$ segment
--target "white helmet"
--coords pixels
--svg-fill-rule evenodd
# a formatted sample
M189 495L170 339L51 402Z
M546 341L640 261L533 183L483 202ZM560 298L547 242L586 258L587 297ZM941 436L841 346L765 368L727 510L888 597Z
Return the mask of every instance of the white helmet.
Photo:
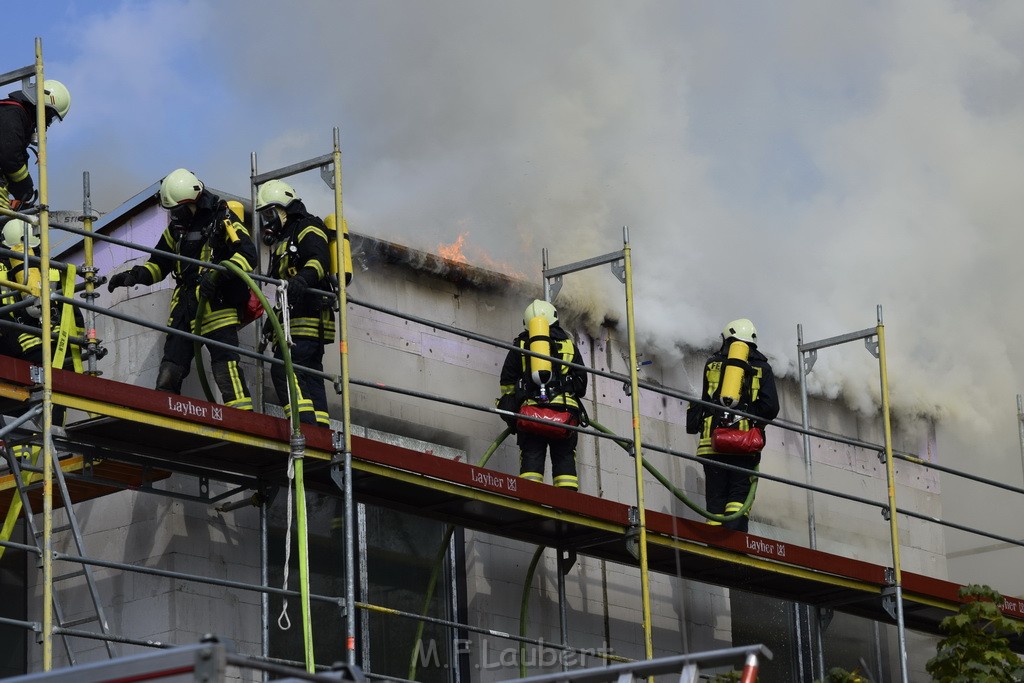
M727 324L723 330L722 334L723 340L736 339L756 346L757 340L757 333L754 324L747 318L735 320Z
M40 243L40 239L35 233L32 226L20 219L10 219L3 228L3 244L7 247L12 249L17 246L24 243L26 230L28 234L28 244L30 248L38 247Z
M204 188L203 183L191 172L182 167L173 171L162 180L159 192L159 197L161 206L168 209L174 208L182 204L194 203Z
M524 327L528 326L530 320L537 316L541 316L545 317L549 325L553 325L558 322L557 309L549 302L544 300L536 299L524 310Z
M278 206L285 209L294 201L298 200L299 198L294 189L288 184L281 180L273 179L261 185L258 190L257 195L256 211L258 212L270 206Z
M47 79L43 81L44 99L44 106L54 114L61 120L63 120L70 108L71 98L69 91L61 82L51 79ZM33 84L23 90L26 99L33 104L36 104L36 86Z

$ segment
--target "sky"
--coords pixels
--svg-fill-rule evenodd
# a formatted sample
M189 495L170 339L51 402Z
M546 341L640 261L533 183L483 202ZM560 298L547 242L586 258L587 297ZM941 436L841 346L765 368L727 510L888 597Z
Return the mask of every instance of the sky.
M89 171L95 208L108 211L179 166L190 168L212 187L247 196L252 152L262 172L331 152L333 127L340 128L345 213L352 231L432 251L464 234L469 262L497 260L539 282L543 248L554 266L620 250L627 225L634 276L636 324L641 343L666 362L714 343L727 320L750 317L779 375L795 375L797 324L808 341L873 327L882 309L893 406L899 415L936 417L946 435L943 463L981 475L1022 484L1016 396L1024 390L1020 265L1024 243L1024 3L933 0L735 2L556 0L495 1L183 0L156 1L36 0L13 9L16 20L0 46L0 71L33 64L35 37L42 37L46 74L72 90L72 112L49 130L51 206L80 208L83 171ZM820 352L811 387L869 412L877 406L878 368L862 346ZM623 320L623 288L608 272L567 277L566 295L601 319L608 313ZM332 195L311 173L291 180L313 210L327 213Z

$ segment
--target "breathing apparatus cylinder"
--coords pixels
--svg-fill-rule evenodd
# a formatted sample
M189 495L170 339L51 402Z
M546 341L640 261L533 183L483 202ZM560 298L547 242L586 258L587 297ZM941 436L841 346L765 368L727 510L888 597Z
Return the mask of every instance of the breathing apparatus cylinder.
M335 214L331 214L324 218L324 223L328 230L329 249L331 256L331 271L336 277L340 274L338 261L337 246L338 233L337 228L337 222ZM351 282L353 275L353 269L351 251L351 241L346 221L343 217L342 222L343 252L345 280L346 285Z
M244 221L244 208L242 202L235 200L227 200L226 204L228 208L235 217L237 221L242 222Z
M528 337L528 350L547 356L551 356L550 326L546 317L542 316L535 316L529 320L527 325ZM550 359L530 355L529 360L530 376L533 382L540 387L542 398L546 398L546 386L552 379L552 363Z
M747 343L733 338L730 344L728 352L728 359L724 364L724 370L722 378L719 399L724 407L733 407L739 403L743 377L749 367L748 362L750 347Z
M15 276L15 281L20 284L25 285L34 290L39 289L41 282L41 274L38 267L31 267L20 260L16 260L12 258L10 262ZM13 246L11 251L24 253L24 244L20 243ZM29 249L29 255L34 255L34 249Z
M226 205L229 211L231 218L226 218L223 220L226 241L233 243L239 242L241 238L234 226L232 219L240 223L244 223L244 208L241 202L234 200L227 200Z

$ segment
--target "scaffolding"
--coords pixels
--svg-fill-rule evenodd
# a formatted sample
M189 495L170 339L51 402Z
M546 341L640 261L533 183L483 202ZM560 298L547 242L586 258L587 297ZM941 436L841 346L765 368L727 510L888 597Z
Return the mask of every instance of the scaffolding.
M95 363L105 353L94 322L101 315L208 344L214 342L97 305L95 288L104 281L93 262L94 240L152 253L153 249L94 231L88 173L83 182L83 229L63 228L83 238L80 299L46 286L22 293L39 299L42 312L39 334L45 339L55 337L50 305L75 306L90 320L84 335L73 339L90 363L81 375L54 368L50 344L43 344L42 367L0 357L0 390L5 414L19 413L2 427L8 466L0 501L20 500L33 545L0 540L0 547L38 557L42 572L42 623L0 619L38 635L45 672L53 667L53 640L60 638L71 663L75 639L100 640L112 658L115 644L161 648L173 645L111 632L104 615L105 604L88 575L95 567L151 575L260 594L263 631L262 661L274 663L267 650L270 596L298 598L302 607L303 659L300 663L310 674L330 668L313 656L310 601L333 605L345 616L344 651L349 666L357 664L357 610L569 652L588 651L570 642L566 622L564 577L573 564L562 559L577 553L640 568L639 598L645 659L654 658L648 572L661 572L737 588L755 584L764 592L808 606L801 623L811 624L811 607L817 607L815 657L804 674L823 676L825 613L833 607L898 626L901 680L907 681L905 626L934 633L939 621L959 605L955 585L901 570L898 517L928 521L1022 547L1022 542L897 507L894 462L899 460L1024 494L1024 489L945 468L893 449L881 306L875 327L807 344L798 326L802 423L775 420L772 425L802 436L806 470L804 482L761 472L758 479L805 489L808 509L808 548L780 542L768 543L646 508L645 471L703 518L715 518L675 487L644 454L657 453L692 463L722 465L642 438L641 393L704 404L699 396L640 380L633 316L632 266L628 229L623 229L623 250L565 266L550 267L543 252L544 298L555 299L563 275L607 263L626 288L628 374L573 365L628 388L632 431L628 437L597 426L573 429L623 449L634 462L635 506L580 494L568 499L544 486L487 470L486 459L508 434L501 434L478 465L448 461L353 434L350 387L361 387L481 413L502 414L491 406L350 376L348 310L353 306L503 350L521 350L501 340L349 295L343 276L335 293L339 315L339 375L293 366L332 383L341 399L340 429L300 427L294 405L289 420L225 409L215 421L215 402L183 397L186 417L164 405L164 394L103 379ZM558 549L560 642L556 643L373 604L356 598L357 498L381 501L415 500L410 507L441 521ZM76 502L126 489L171 496L152 485L173 473L229 483L225 494L196 498L210 506L252 491L254 496L220 506L225 511L255 501L261 510L261 581L255 584L88 557L74 512ZM884 444L873 444L811 428L805 382L818 350L861 339L878 360ZM814 494L879 508L888 523L893 563L885 567L817 551ZM309 461L313 488L342 495L345 595L310 593L305 515L305 465ZM881 453L887 469L884 502L814 485L809 442L812 437ZM266 491L287 485L295 480L300 590L270 587L267 575ZM252 206L260 183L317 170L332 189L339 232L343 221L340 132L335 128L330 154L260 174L251 155ZM54 562L80 565L95 606L94 631L64 618L53 586L74 575L54 575ZM40 226L40 256L22 255L44 273L69 267L50 257L45 127L39 120L39 212L2 212ZM55 550L54 506L64 508L77 552L64 554ZM3 83L43 78L41 42L36 43L36 65L2 75ZM95 416L82 424L54 425L54 407ZM283 285L277 279L247 274L252 290ZM243 346L236 350L262 367L274 360ZM1012 616L1024 616L1024 601L1009 599L1005 610ZM113 441L104 433L114 423L124 430L125 438ZM143 444L167 441L183 449L143 448ZM39 453L34 465L14 450ZM229 265L191 261L228 272ZM685 568L678 566L681 552L690 560Z

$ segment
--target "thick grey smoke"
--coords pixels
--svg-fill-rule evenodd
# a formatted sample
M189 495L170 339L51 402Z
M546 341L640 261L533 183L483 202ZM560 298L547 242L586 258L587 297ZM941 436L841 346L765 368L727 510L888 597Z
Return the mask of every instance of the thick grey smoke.
M177 166L190 166L214 186L246 194L250 152L257 152L263 170L330 152L332 126L341 128L346 212L353 230L431 250L467 232L467 244L538 278L543 247L558 264L616 250L628 224L635 266L637 323L645 342L664 351L707 346L729 318L751 316L781 371L792 370L798 322L811 340L874 326L879 303L885 316L894 405L902 411L938 416L997 445L984 454L1016 458L1015 395L1024 389L1024 372L1017 342L1024 334L1018 299L1024 166L1024 5L919 1L834 5L807 0L762 4L579 1L371 3L243 1L192 2L114 4L85 18L54 10L50 31L77 47L47 66L50 74L63 73L76 94L75 111L54 133L55 190L77 201L81 169L92 170L96 204L108 209ZM877 367L861 348L824 353L813 376L817 389L868 409L877 401ZM622 318L622 289L610 275L595 274L569 283L574 293ZM328 193L311 175L294 181L316 210L328 210Z

